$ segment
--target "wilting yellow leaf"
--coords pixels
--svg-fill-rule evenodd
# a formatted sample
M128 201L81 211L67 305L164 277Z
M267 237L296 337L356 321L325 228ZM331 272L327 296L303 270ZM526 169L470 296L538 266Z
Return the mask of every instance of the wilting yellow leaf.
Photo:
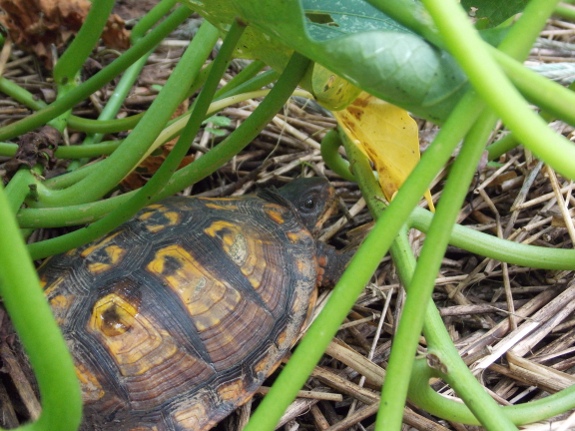
M356 144L373 163L378 173L380 185L387 199L391 200L402 184L420 159L418 132L417 125L405 110L381 100L363 91L345 110L333 112L340 125L352 142ZM434 208L429 190L424 194L432 212Z

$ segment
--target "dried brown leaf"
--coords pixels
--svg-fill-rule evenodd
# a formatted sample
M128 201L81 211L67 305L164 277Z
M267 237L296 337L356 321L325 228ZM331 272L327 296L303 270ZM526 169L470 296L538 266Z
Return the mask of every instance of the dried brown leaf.
M44 126L37 132L30 132L22 135L19 141L17 151L14 157L5 165L8 172L13 172L17 170L20 165L25 165L31 168L40 163L48 168L52 168L56 162L56 158L54 154L57 148L61 136L58 130L50 126Z
M87 0L0 0L0 8L4 13L0 18L0 24L5 27L13 41L22 49L36 53L44 62L47 68L51 68L53 64L50 46L54 45L59 48L65 45L71 37L75 35L82 25L92 4ZM107 46L115 48L124 49L129 48L129 33L124 27L124 22L118 15L111 15L102 34L102 39Z

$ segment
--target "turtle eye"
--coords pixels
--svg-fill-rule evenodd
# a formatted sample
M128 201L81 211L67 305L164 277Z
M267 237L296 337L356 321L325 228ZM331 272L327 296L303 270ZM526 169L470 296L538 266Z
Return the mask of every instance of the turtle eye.
M303 202L303 207L306 209L310 210L314 208L315 206L315 201L314 199L310 197Z
M299 211L305 213L312 213L318 209L318 200L319 196L313 191L309 191L301 197L299 204Z

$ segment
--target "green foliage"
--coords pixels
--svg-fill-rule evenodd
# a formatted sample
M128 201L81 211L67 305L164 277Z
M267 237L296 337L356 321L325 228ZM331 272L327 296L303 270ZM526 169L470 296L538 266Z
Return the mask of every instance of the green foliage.
M351 0L344 2L334 2L326 0L307 0L303 2L279 2L271 0L256 0L233 3L221 0L202 3L186 0L186 4L201 14L214 25L224 31L227 25L236 16L253 26L246 31L236 54L244 57L261 59L278 70L282 69L292 49L301 53L364 90L414 113L437 122L443 122L467 88L467 79L452 57L444 51L439 50L377 9L361 0Z
M211 123L213 127L206 127L205 130L211 133L216 136L224 136L229 132L221 129L231 125L231 119L227 117L215 115L204 120L202 124L206 124Z
M504 1L482 0L462 0L461 3L464 8L470 16L482 21L481 28L491 28L499 25L514 15L522 11L523 11L529 0L514 0Z

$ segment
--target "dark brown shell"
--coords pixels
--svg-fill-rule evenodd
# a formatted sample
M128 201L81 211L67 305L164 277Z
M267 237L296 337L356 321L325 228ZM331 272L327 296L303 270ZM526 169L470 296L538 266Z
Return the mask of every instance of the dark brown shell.
M132 220L99 241L50 259L39 271L48 298L74 357L84 396L83 430L207 430L248 399L276 367L295 340L314 300L317 276L315 241L290 209L253 196L231 199L171 198L145 208Z

